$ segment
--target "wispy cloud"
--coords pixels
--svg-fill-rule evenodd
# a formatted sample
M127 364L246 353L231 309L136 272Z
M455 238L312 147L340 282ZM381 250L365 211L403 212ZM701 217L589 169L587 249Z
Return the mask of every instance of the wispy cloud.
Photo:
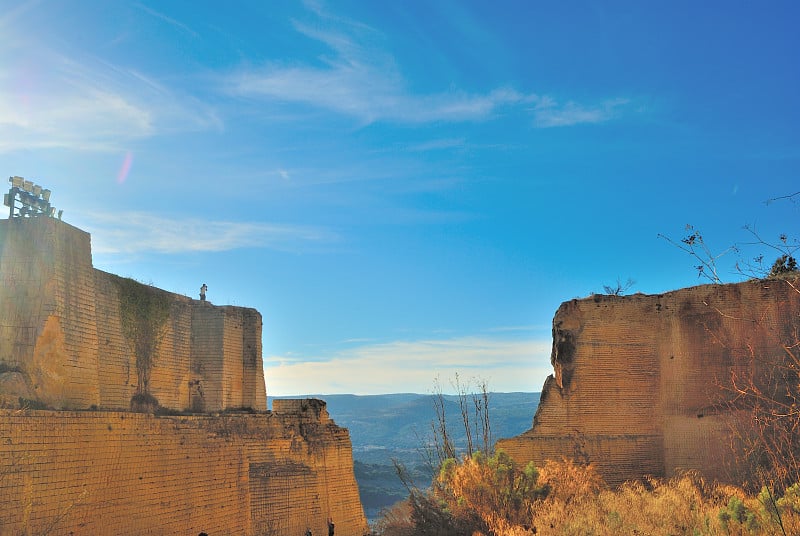
M489 382L490 389L498 391L534 391L540 389L545 377L551 372L549 361L551 344L549 339L508 340L501 338L477 337L464 337L451 339L404 341L360 346L328 356L307 357L291 356L271 356L265 360L265 372L268 389L272 394L339 393L369 394L399 392L420 392L431 386L436 377L448 378L458 373L465 378L475 377Z
M49 48L33 37L12 32L0 54L0 152L36 148L63 148L83 150L119 150L131 141L166 133L215 129L220 129L222 124L215 111L191 96L176 93L145 75L132 69L119 68L90 55L67 55Z
M134 3L133 6L152 16L157 18L193 36L194 37L198 37L197 33L186 25L162 13L139 3Z
M336 234L325 229L313 227L254 222L211 221L200 219L170 219L142 212L109 213L91 212L83 216L81 227L92 234L93 249L96 253L113 254L132 254L144 252L172 254L195 252L215 252L246 248L263 248L285 250L292 250L314 243L328 243L338 239Z
M334 64L328 69L321 69L297 67L284 68L276 65L271 65L259 70L244 70L235 75L229 88L230 92L254 97L305 104L353 117L365 123L384 121L403 123L427 123L437 121L463 121L487 119L502 106L526 101L526 97L510 89L498 89L486 95L475 95L457 91L431 95L417 96L401 92L401 83L393 74L383 72L364 63L348 61Z
M571 101L563 105L559 105L555 100L548 98L543 98L538 100L532 110L535 126L542 128L571 126L576 124L599 123L607 121L615 117L630 100L621 98L605 101L597 105L589 106L581 105Z
M18 19L41 4L41 0L26 0L13 7L5 6L0 15L0 28L5 32L11 31L16 24Z
M295 24L296 30L307 37L327 45L334 54L318 58L322 66L314 66L300 62L292 64L273 62L259 68L245 67L226 78L226 90L235 95L270 101L296 103L348 116L367 124L380 121L410 124L442 122L484 121L501 114L506 109L532 113L535 126L541 128L607 121L614 116L613 111L624 103L621 99L597 105L583 105L570 101L563 105L548 96L520 92L510 87L499 87L487 93L472 93L456 89L430 94L415 94L410 91L392 56L381 50L378 31L360 24L328 15L318 6L313 10L320 20L318 25Z
M509 326L503 326L488 328L486 332L494 333L513 332L536 332L549 331L552 327L549 325L540 324L542 325L531 325Z
M435 139L420 143L412 144L405 147L406 150L416 152L423 152L456 149L463 149L466 145L466 140L463 138L444 138L442 139Z

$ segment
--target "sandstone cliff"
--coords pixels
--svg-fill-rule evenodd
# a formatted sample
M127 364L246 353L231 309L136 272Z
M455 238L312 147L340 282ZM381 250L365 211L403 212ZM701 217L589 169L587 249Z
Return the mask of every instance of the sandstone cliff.
M89 234L53 218L17 218L0 221L0 369L0 402L13 405L20 397L54 409L84 409L92 407L127 410L135 393L145 391L166 408L177 410L215 411L238 408L266 410L266 396L261 353L262 316L254 309L214 305L178 295L92 268Z
M316 534L327 534L326 518L333 517L339 535L363 536L367 529L353 473L349 433L329 420L320 401L299 401L296 407L278 405L274 413L253 414L158 416L129 412L0 410L0 534L143 535L206 534L213 535L302 535L308 527Z
M315 400L275 401L273 411L267 411L261 347L262 317L255 309L213 305L93 269L89 234L58 220L43 217L0 220L0 409L0 483L0 535L40 533L86 535L199 534L284 535L327 532L326 518L334 518L337 535L361 536L368 530L353 472L352 450L348 431L330 421L324 402Z
M597 296L563 303L554 317L551 361L555 372L546 380L532 428L520 436L498 442L517 462L542 464L546 459L572 458L594 464L611 484L647 476L668 477L685 470L697 470L706 477L723 481L735 481L731 426L736 417L730 410L731 395L723 388L728 385L732 374L746 374L760 363L781 357L787 347L799 342L800 280L761 280L728 285L705 285L657 295Z

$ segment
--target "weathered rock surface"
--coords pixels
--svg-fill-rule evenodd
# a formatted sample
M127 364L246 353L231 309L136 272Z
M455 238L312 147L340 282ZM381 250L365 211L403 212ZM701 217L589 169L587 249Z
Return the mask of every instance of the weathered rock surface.
M255 309L215 305L151 287L95 269L91 265L90 235L53 218L17 218L0 222L0 365L20 371L34 399L53 409L86 409L92 407L127 410L141 384L166 408L177 410L217 411L238 408L266 410L266 396L261 349L262 316ZM147 298L164 308L164 318L147 333L130 323L144 315L154 307L140 301ZM140 342L156 341L147 378L142 378Z
M571 458L593 463L611 484L646 476L669 477L686 470L696 470L708 478L724 481L732 480L731 417L725 403L730 397L723 389L733 373L744 374L760 359L779 359L787 347L799 341L800 280L755 280L738 284L698 286L658 295L598 296L563 303L554 317L551 361L555 372L546 380L532 428L520 436L498 442L517 462L542 464L547 459Z
M28 400L32 400L33 395L28 387L24 375L20 372L11 371L0 374L0 406L11 406L19 404L19 399Z
M275 401L273 411L268 413L261 350L262 316L254 309L215 305L126 280L92 268L89 234L60 221L45 217L0 220L0 408L0 467L0 534L70 534L81 535L200 534L285 535L327 532L326 518L333 517L338 535L360 536L368 530L354 475L349 432L329 419L324 402L315 400ZM147 407L155 398L164 415L129 413L131 407Z
M339 535L361 536L367 531L352 467L352 452L348 433L312 407L320 401L303 401L307 409L278 406L272 414L158 416L128 412L0 410L0 534L140 535L145 534L302 535L309 527L314 534L327 534L326 518L333 517Z

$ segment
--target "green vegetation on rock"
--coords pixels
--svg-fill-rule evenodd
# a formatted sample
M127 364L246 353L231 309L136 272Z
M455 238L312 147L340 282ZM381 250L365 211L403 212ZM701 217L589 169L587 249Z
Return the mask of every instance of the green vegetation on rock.
M166 331L167 323L170 313L171 302L167 293L151 286L143 284L128 278L113 278L119 292L119 309L122 329L123 333L133 349L136 359L137 379L137 395L143 395L148 393L150 377L159 345Z

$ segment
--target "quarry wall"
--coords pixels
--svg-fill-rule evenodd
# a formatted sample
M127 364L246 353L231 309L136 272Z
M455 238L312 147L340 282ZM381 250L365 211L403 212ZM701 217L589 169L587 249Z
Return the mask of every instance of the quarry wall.
M0 362L7 370L18 373L14 378L5 378L6 394L12 384L16 389L9 394L45 401L55 406L70 405L84 407L99 404L98 357L94 279L88 234L49 218L0 220L0 274L2 281L0 288Z
M158 416L128 412L0 410L0 534L67 534L82 535L201 534L280 535L303 534L308 527L315 534L327 534L326 520L330 516L336 524L337 534L361 536L367 529L352 469L352 454L348 433L323 416L315 416L313 410L285 413L277 411L267 415L179 416Z
M84 409L92 407L128 410L133 395L142 390L144 379L147 392L156 398L162 407L179 410L216 411L235 408L266 409L266 395L261 354L261 315L254 309L215 305L144 285L92 268L89 234L53 218L15 218L0 221L0 348L0 394L8 406L22 397L55 409ZM142 379L140 343L155 340L151 365ZM136 325L138 319L155 317L163 311L163 321L156 326ZM127 314L130 308L140 308L133 314Z
M735 443L730 430L736 416L730 408L730 394L723 389L733 374L745 374L761 360L779 359L787 348L800 341L800 280L754 280L737 284L699 286L658 295L596 296L562 303L553 320L553 347L551 357L554 373L546 380L532 428L518 437L498 441L498 445L519 462L541 464L548 459L570 458L593 463L611 484L646 476L669 477L686 470L695 470L712 479L733 482L736 461L730 447Z
M327 517L334 519L337 535L362 536L368 529L355 482L349 433L329 419L324 402L316 400L274 401L272 411L267 411L261 344L262 318L256 309L215 305L168 292L92 268L90 235L61 221L44 217L0 219L0 536L22 534L122 535L225 534L256 535L327 534ZM144 393L156 399L159 406L157 414L128 411L140 408L131 402Z

